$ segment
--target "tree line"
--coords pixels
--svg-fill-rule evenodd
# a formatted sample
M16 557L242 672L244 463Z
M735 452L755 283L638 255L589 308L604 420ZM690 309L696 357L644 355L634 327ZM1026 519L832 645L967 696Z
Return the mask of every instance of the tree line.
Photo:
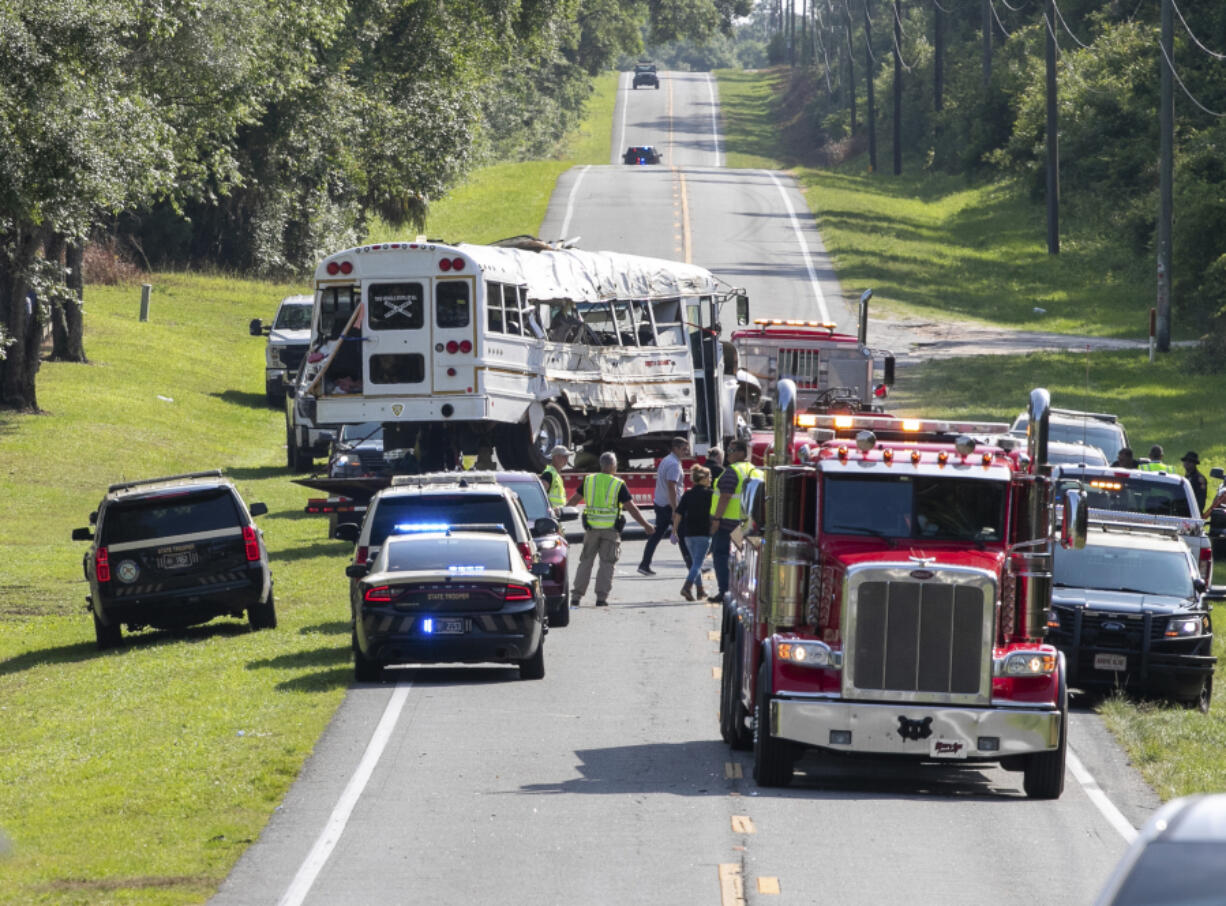
M36 379L43 333L50 325L54 359L85 361L81 301L82 247L99 233L122 234L150 267L206 265L280 277L308 272L323 253L360 241L374 216L400 227L420 228L429 205L480 163L530 157L552 147L581 114L594 75L648 39L704 41L750 11L748 0L262 0L8 0L0 10L0 408L37 411Z
M1174 208L1171 295L1182 322L1208 334L1197 363L1213 370L1226 369L1226 4L1195 0L765 0L744 30L756 38L766 31L768 59L818 87L806 116L816 144L836 158L863 154L873 170L896 173L903 163L983 178L1016 175L1037 201L1053 196L1111 232L1136 257L1156 261L1156 227L1159 211L1159 95L1164 67L1174 83ZM1047 52L1054 49L1054 118L1058 140L1058 168L1049 169ZM1173 52L1167 56L1159 40L1162 2L1168 2L1173 16Z

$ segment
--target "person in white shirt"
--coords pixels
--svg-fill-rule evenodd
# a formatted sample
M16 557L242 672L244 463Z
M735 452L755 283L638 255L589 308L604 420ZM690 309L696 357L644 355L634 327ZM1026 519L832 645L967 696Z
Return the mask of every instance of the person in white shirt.
M672 442L670 454L662 459L659 466L653 500L653 507L655 514L655 529L646 542L642 559L637 570L641 575L652 576L656 573L651 567L652 558L659 543L672 532L673 515L684 488L684 474L681 459L689 454L689 440L684 437L675 437ZM689 567L688 551L682 546L683 559Z

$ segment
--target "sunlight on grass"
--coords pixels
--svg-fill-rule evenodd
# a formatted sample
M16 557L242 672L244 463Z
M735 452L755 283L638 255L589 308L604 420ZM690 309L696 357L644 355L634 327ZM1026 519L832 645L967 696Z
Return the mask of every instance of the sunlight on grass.
M350 684L347 544L327 539L325 522L302 512L309 490L292 483L285 466L284 414L264 403L263 340L247 333L250 318L270 319L281 297L308 287L245 280L225 275L149 274L153 290L150 320L139 322L139 285L85 288L87 364L43 363L37 379L41 416L0 412L0 488L6 514L0 528L0 706L0 904L185 904L206 901L286 793ZM80 560L86 545L69 540L114 481L222 467L248 502L265 501L270 512L257 520L270 550L279 626L252 634L244 621L225 618L181 632L148 631L127 635L120 650L97 652ZM538 229L557 175L574 163L608 162L616 74L601 77L584 125L561 160L488 168L434 212L454 238L485 239Z

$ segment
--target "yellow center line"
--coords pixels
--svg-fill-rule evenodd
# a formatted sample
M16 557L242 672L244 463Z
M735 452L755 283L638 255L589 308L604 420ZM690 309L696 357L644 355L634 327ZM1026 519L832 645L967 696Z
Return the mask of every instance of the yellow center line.
M692 263L691 231L688 198L684 173L679 173L681 191L683 260L687 263Z
M741 865L735 863L726 863L718 865L718 871L721 899L721 906L742 906L746 903Z

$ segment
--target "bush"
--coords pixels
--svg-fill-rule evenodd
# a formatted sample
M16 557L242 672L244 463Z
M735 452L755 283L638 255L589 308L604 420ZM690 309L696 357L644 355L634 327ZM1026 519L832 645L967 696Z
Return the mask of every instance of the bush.
M109 236L106 240L86 243L83 253L83 275L85 284L119 285L139 282L145 274L121 249L118 240Z

